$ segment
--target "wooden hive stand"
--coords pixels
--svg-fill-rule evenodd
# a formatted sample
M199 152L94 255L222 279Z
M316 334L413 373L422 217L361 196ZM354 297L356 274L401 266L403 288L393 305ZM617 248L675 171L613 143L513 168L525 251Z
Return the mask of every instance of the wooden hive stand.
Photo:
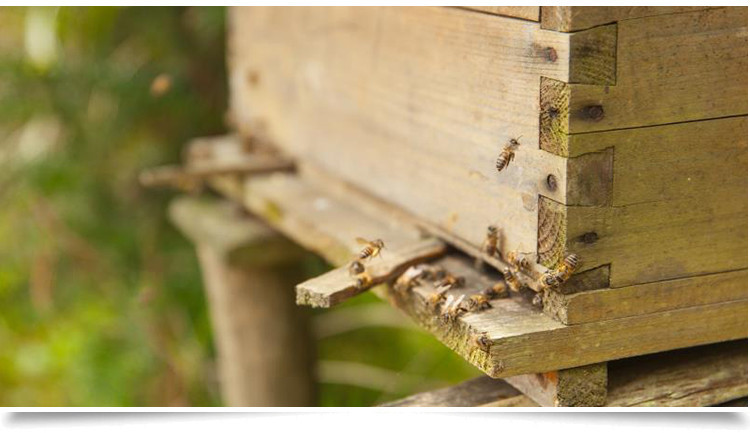
M234 8L230 12L229 49L230 117L236 135L204 139L188 146L183 167L171 170L185 184L209 185L286 236L338 268L296 286L297 304L328 308L371 288L488 376L449 389L408 398L393 405L511 405L574 406L715 405L747 395L747 7L480 7L470 8ZM393 282L418 265L436 266L465 281L444 291L422 274L404 288ZM349 272L353 259L361 249L355 238L383 239L382 259L366 265L365 274ZM503 296L492 296L488 308L473 308L464 302L493 285ZM560 266L573 253L580 259L570 273ZM486 250L488 226L496 226L498 235ZM169 183L153 173L143 176L152 183ZM523 257L527 263L515 266L513 257ZM558 275L553 285L543 278Z

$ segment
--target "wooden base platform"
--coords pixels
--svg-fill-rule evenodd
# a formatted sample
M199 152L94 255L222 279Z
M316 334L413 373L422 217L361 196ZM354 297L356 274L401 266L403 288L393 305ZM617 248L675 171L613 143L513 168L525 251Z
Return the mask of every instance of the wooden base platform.
M726 405L731 406L747 406L748 381L747 356L747 340L698 347L632 358L610 362L608 366L609 382L607 389L606 407L677 407ZM418 394L382 405L393 407L530 407L539 406L538 402L513 387L505 380L482 376L455 386Z

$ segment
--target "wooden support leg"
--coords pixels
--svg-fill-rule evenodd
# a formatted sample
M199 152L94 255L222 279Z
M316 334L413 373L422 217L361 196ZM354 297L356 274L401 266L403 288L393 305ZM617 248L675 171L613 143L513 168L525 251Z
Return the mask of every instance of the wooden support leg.
M504 380L542 406L588 407L601 406L605 405L607 396L607 363L600 363L540 374L530 374L510 377Z
M183 233L195 243L201 267L214 332L222 397L227 406L306 406L314 404L314 358L306 312L295 304L294 283L303 278L299 271L300 249L265 226L243 213L228 202L195 198L178 198L170 204L170 217Z

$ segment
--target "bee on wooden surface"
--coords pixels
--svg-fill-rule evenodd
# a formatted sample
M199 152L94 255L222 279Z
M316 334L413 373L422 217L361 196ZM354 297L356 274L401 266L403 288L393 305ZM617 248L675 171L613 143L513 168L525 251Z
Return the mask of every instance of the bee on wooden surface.
M564 275L558 272L548 271L541 276L538 281L539 287L543 290L560 286L565 280Z
M532 300L532 303L534 306L541 307L543 306L543 297L542 293L537 293Z
M567 280L574 273L576 269L579 265L579 257L575 254L571 254L566 256L561 264L556 268L557 272L564 275L564 280Z
M491 344L491 340L488 336L487 332L484 332L474 338L474 342L476 346L477 346L483 351L488 352Z
M459 288L457 287L462 287L465 283L465 278L461 276L457 277L451 274L446 274L443 278L439 280L434 283L435 287L443 286L448 285L453 288L454 287Z
M376 257L380 255L381 251L385 246L383 241L380 239L376 239L372 241L369 241L358 236L355 240L359 244L364 246L358 255L358 260L363 260Z
M428 304L433 307L435 307L446 299L445 293L453 287L449 285L443 285L445 286L438 287L436 291L428 297Z
M516 138L512 138L509 143L503 149L496 161L496 168L499 173L508 166L515 156L515 149L520 145L519 141L520 137Z
M484 254L491 256L495 256L498 250L499 238L499 230L495 225L491 225L487 227L487 231L486 236L482 244L481 249Z
M484 295L490 299L504 298L509 296L508 287L506 283L502 282L498 282L492 286L485 288L482 293Z
M372 285L373 281L372 277L366 272L363 272L356 276L355 285L356 289L364 289Z
M516 251L510 251L506 256L507 260L513 267L517 271L523 269L529 269L531 265L530 264L529 260L520 253Z
M505 281L512 291L519 292L522 286L521 282L517 278L513 272L509 268L505 268L502 272L504 277Z
M447 322L452 321L458 318L463 313L467 312L466 308L462 306L465 295L462 295L456 298L453 297L453 295L449 295L444 304L441 310L441 318Z
M441 279L445 277L447 273L444 268L438 265L422 264L416 267L422 271L422 276L427 279L434 281L434 280Z
M348 268L350 275L355 276L365 271L365 267L364 266L360 260L353 260L348 267Z
M394 290L401 292L405 292L409 290L413 287L418 284L419 277L423 274L423 270L415 266L411 266L403 273L399 276L394 284Z
M467 310L470 312L478 311L486 309L491 308L491 304L489 302L490 298L484 294L481 293L470 296L467 302Z

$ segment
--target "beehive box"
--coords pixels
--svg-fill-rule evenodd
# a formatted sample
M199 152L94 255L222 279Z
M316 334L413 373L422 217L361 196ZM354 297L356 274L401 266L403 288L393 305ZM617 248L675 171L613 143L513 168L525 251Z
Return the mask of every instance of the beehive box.
M301 175L321 172L370 197L409 215L419 226L471 256L478 256L488 225L500 227L502 258L512 251L527 254L534 262L531 274L555 268L566 254L576 253L583 261L576 274L562 287L544 292L544 312L552 318L593 337L597 324L642 317L642 321L623 322L612 328L625 333L628 327L659 327L672 322L674 345L623 350L619 339L605 356L580 356L580 363L747 336L747 7L491 7L487 8L235 8L231 10L228 59L231 93L229 118L240 133L270 141L297 162ZM511 163L500 172L496 160L511 139L519 140ZM698 340L676 333L695 334L695 328L673 324L698 320L706 330ZM508 264L499 259L487 262L500 269ZM550 362L537 368L570 367ZM526 372L521 366L507 372Z

